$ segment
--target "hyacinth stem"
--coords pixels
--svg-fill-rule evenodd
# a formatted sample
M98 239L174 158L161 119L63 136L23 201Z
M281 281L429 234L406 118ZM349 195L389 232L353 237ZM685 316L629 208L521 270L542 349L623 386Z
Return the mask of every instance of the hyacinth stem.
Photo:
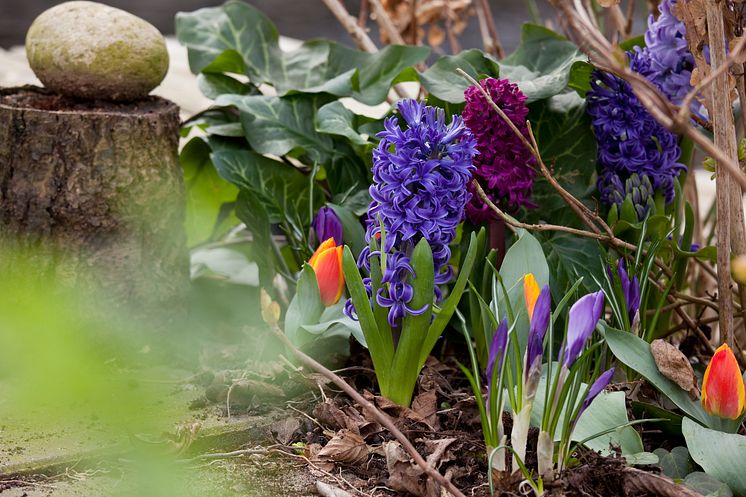
M730 286L731 282L730 268L732 227L731 220L734 216L732 199L734 192L731 175L719 160L716 172L717 222L717 260L718 282L719 324L722 341L732 347L734 346L733 333L733 304ZM713 124L715 146L724 152L729 160L737 161L737 150L734 120L730 100L729 75L724 72L716 77L712 87L709 111ZM705 1L710 50L711 64L714 71L725 64L726 52L725 42L726 38L723 19L724 2L720 1ZM740 188L737 184L738 192L740 200Z

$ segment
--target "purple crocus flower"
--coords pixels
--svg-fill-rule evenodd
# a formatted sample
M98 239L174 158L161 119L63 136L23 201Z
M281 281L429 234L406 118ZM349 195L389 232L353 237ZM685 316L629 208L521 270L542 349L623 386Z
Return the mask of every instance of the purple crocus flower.
M337 246L343 245L343 226L341 221L333 209L327 206L322 206L313 221L312 226L319 242L322 242L333 237Z
M372 253L365 247L358 258L358 267L370 270L370 257L386 257L386 265L382 281L385 286L373 297L369 280L365 281L368 292L381 306L388 308L388 323L397 328L403 316L423 313L428 306L413 310L409 305L413 295L411 280L414 274L408 259L419 240L426 239L432 250L435 271L436 297L440 297L439 285L447 283L453 274L448 264L451 254L449 245L455 237L457 225L464 219L465 206L471 197L467 188L474 167L472 161L477 152L476 143L460 116L456 116L446 125L444 110L409 99L398 102L398 111L406 126L402 129L396 116L384 120L384 130L376 135L381 139L373 154L373 183L369 190L372 198L368 211L366 241L379 238L383 228L385 232L385 242L379 253ZM348 315L355 315L349 303L346 307Z
M626 263L624 259L620 258L617 265L617 268L620 279L630 323L632 323L635 315L638 311L640 306L640 285L637 276L634 276L630 279L626 269Z
M569 312L568 327L566 341L563 352L563 366L569 368L579 356L582 351L585 344L592 334L601 316L604 305L604 295L602 290L598 292L586 295L579 299L572 307Z
M531 371L536 369L540 369L543 352L543 345L544 337L548 327L551 310L551 295L549 286L545 285L542 289L536 301L532 318L531 317L526 354L526 361L524 374L527 381L531 375Z
M507 343L508 331L508 324L506 319L503 318L493 336L488 353L488 360L485 372L488 384L488 392L491 391L492 378L494 369L496 365L500 368L505 355L505 351Z
M579 418L595 399L608 385L612 378L615 370L615 368L613 367L601 374L591 386L581 406L574 423L576 423Z

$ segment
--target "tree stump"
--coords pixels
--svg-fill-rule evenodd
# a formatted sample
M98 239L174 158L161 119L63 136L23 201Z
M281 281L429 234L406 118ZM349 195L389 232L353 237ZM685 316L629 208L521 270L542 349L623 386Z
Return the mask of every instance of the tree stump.
M158 96L127 103L75 100L50 93L42 88L27 87L0 90L0 242L33 259L34 271L52 273L68 287L94 291L94 295L105 295L107 302L153 305L178 300L188 287L188 259L184 234L185 196L181 169L178 162L179 118L177 105ZM11 258L4 257L3 277L13 271Z

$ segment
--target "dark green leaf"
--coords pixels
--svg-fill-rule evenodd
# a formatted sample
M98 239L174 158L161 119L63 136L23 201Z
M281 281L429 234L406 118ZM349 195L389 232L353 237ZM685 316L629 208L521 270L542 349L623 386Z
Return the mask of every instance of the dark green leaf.
M239 190L233 185L221 179L218 175L210 160L210 149L203 139L195 137L184 146L180 155L180 161L183 171L187 197L186 217L187 244L192 245L209 239L215 228L221 206L226 203L235 201Z
M347 138L353 143L359 145L364 145L368 144L368 140L359 134L356 130L357 126L355 121L358 116L348 109L339 101L334 101L321 107L318 111L316 118L316 131L323 133L342 136Z
M586 56L572 43L563 37L545 27L531 24L525 24L522 31L521 42L517 50L500 62L500 76L518 84L521 90L527 97L527 101L531 102L552 96L561 93L567 86L570 76L570 71L573 64L578 61L588 60Z
M258 197L246 191L241 191L236 202L236 215L245 225L252 234L252 259L258 264L260 285L265 288L272 288L273 281L276 273L273 241L271 237L271 228L269 216L263 203L259 201Z
M473 49L464 51L457 55L449 55L439 58L433 65L420 75L420 81L430 94L445 102L454 103L461 103L465 101L464 94L470 83L455 71L460 68L477 80L484 76L498 78L499 74L499 66L496 60L489 55L477 49Z
M571 67L570 78L567 86L573 89L583 98L585 98L587 93L591 88L591 79L594 66L588 62L582 61L575 61Z
M253 87L249 86L230 76L219 73L203 73L198 75L197 80L200 91L207 97L211 99L215 99L222 94L228 93L242 95L248 94L253 91Z
M330 203L326 204L335 211L335 213L339 218L343 226L343 231L344 243L351 247L353 254L357 257L365 246L365 231L362 226L358 217L349 210L348 208Z
M603 281L601 262L601 251L597 241L587 238L575 236L568 233L558 232L544 234L541 238L542 243L547 255L547 259L552 275L552 289L555 295L563 295L580 277L584 278L581 286L585 293L599 290L594 278Z

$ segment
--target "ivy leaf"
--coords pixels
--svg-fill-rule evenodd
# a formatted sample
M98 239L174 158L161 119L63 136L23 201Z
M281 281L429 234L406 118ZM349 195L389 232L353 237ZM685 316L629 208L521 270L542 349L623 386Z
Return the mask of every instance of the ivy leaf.
M246 73L255 85L265 83L273 85L280 96L295 93L326 93L338 96L351 96L362 103L374 105L384 101L392 84L396 81L416 79L416 74L408 68L425 60L429 53L429 48L392 45L376 53L372 54L349 48L332 41L322 40L308 41L293 51L285 52L280 49L277 29L268 18L252 6L236 1L230 1L220 7L201 9L191 13L178 13L176 19L176 30L179 41L188 48L190 67L193 72L234 72L240 64L235 55L239 54L243 67L240 72Z
M339 101L333 101L321 107L318 111L316 118L316 131L322 133L342 136L350 140L353 144L360 145L366 145L369 143L367 139L360 135L356 129L358 124L357 121L363 116L358 116L348 109Z
M240 117L246 137L253 149L260 153L282 156L298 148L307 155L312 161L325 162L335 155L332 138L328 135L317 132L314 126L314 117L318 108L327 102L324 97L298 95L285 97L241 96L228 94L220 96L215 104L225 106L234 105L240 110Z
M586 56L570 41L545 27L532 24L525 24L522 29L521 43L516 51L500 62L501 76L517 83L522 92L527 96L527 102L531 102L556 95L563 91L567 86L570 76L571 67L575 62L587 60Z
M274 251L273 242L271 238L271 225L268 212L258 197L246 191L240 191L236 203L236 215L246 226L253 236L251 257L258 266L260 286L264 288L271 288L276 273L273 255Z
M470 49L453 56L449 55L439 58L433 65L420 75L420 81L430 94L445 102L458 104L465 102L464 92L471 84L455 71L461 69L474 78L478 80L483 76L498 77L500 73L499 65L495 59L478 49Z

